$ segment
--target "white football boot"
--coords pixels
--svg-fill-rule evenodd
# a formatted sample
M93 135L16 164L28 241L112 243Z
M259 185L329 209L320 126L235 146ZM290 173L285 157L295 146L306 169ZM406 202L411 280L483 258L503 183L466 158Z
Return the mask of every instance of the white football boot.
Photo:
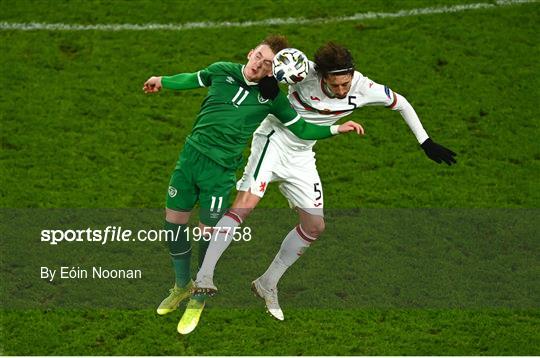
M251 288L254 294L260 298L264 299L267 310L268 313L276 319L282 321L284 320L284 315L279 305L278 298L278 292L277 288L273 288L269 289L265 288L260 281L260 278L258 278L252 282Z

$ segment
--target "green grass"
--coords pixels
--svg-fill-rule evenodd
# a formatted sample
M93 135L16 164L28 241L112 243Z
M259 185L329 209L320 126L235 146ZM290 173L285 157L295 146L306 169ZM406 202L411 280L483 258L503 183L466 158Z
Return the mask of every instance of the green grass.
M178 315L158 317L150 310L132 311L110 310L58 310L45 312L26 311L24 315L12 314L2 319L3 328L9 332L10 350L3 353L66 355L78 354L83 355L531 355L538 351L538 334L534 328L540 323L540 317L537 310L522 311L518 310L380 310L376 309L354 310L292 310L288 319L282 323L271 320L263 311L250 309L232 309L228 310L208 309L195 333L183 338L174 333ZM536 340L536 351L532 345Z
M145 292L150 302L136 310L47 307L42 300L15 310L2 301L0 353L19 355L186 355L242 354L363 355L538 355L540 351L538 292L537 210L540 203L540 152L537 102L540 48L537 43L539 3L446 14L313 25L189 30L185 31L95 32L0 31L0 75L4 91L0 99L0 202L4 219L10 208L39 208L33 221L27 210L29 235L17 231L17 220L2 222L2 247L16 251L12 258L1 251L3 298L11 287L25 287L25 269L37 276L41 243L26 257L23 245L8 246L6 237L36 240L32 233L49 208L162 208L169 176L206 91L200 90L146 96L141 91L142 83L151 75L194 71L218 60L244 62L246 53L270 32L287 34L292 44L310 55L328 39L342 43L351 49L360 72L408 97L432 138L459 153L457 167L438 166L426 158L398 113L382 108L364 108L349 117L365 125L367 137L342 136L317 143L317 162L325 193L325 206L337 214L328 216L328 231L284 278L281 294L287 320L280 324L269 319L255 300L239 307L226 302L236 289L245 290L254 271L264 270L295 217L281 212L291 222L261 233L261 240L231 249L224 264L231 272L237 264L240 280L230 280L193 335L181 337L174 332L179 314L157 318L152 309L167 287ZM228 2L221 6L199 1L157 3L153 2L0 1L0 22L117 23L229 21L295 16L313 18L454 4L458 2L409 0L377 2ZM440 264L449 273L477 274L487 283L473 288L487 297L498 280L516 277L516 293L528 288L530 294L498 304L464 305L461 309L448 305L382 307L371 301L357 306L358 298L385 297L385 289L410 281L426 266L434 286ZM362 235L366 217L354 212L348 217L343 208L434 208L465 209L513 208L505 220L489 211L476 237L456 217L444 231L444 241L415 239L413 228L404 228L413 242L367 230L380 241ZM334 309L325 302L324 292L342 292L350 282L339 275L352 267L358 275L353 280L359 289L366 285L350 306ZM276 186L272 184L260 207L287 207ZM170 280L166 256L153 247L157 259L153 270L163 282ZM128 262L130 252L112 252ZM530 232L529 240L520 241L517 233ZM490 220L509 224L490 229ZM523 222L528 231L516 230L515 222ZM534 209L520 218L519 209ZM316 285L317 277L326 277L323 285ZM88 257L99 256L94 246ZM56 265L60 262L48 258L46 264ZM430 258L431 249L443 254ZM509 281L502 280L503 288L512 287Z

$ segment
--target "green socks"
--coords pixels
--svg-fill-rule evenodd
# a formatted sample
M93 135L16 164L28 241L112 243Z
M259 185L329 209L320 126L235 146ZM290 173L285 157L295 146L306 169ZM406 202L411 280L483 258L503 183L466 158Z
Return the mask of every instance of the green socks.
M191 245L188 240L188 236L185 230L187 226L186 224L174 224L166 221L165 224L165 229L173 231L173 240L168 242L169 252L171 256L175 274L175 282L178 287L185 287L191 280L190 266L191 260Z

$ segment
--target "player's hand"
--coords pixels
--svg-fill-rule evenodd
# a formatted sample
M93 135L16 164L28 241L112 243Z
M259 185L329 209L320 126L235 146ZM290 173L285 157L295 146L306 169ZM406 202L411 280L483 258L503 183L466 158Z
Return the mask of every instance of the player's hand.
M451 150L445 147L434 142L429 138L420 145L428 157L434 161L440 164L444 161L447 165L451 165L456 162L456 159L454 158L457 154Z
M339 126L338 128L338 132L341 133L345 133L349 132L354 131L359 135L364 135L364 128L359 124L353 121L347 121Z
M274 100L276 98L280 91L277 80L272 76L268 77L268 76L261 79L258 84L259 90L263 98L266 99Z
M161 90L162 86L161 81L161 77L155 76L151 76L144 84L143 89L145 93L153 93L158 92Z

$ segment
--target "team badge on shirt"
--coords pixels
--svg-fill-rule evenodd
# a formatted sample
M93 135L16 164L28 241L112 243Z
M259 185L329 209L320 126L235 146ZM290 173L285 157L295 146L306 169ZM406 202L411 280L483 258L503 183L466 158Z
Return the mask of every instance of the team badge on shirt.
M258 97L258 99L259 103L263 104L269 101L267 100L269 99L264 99L259 92Z

